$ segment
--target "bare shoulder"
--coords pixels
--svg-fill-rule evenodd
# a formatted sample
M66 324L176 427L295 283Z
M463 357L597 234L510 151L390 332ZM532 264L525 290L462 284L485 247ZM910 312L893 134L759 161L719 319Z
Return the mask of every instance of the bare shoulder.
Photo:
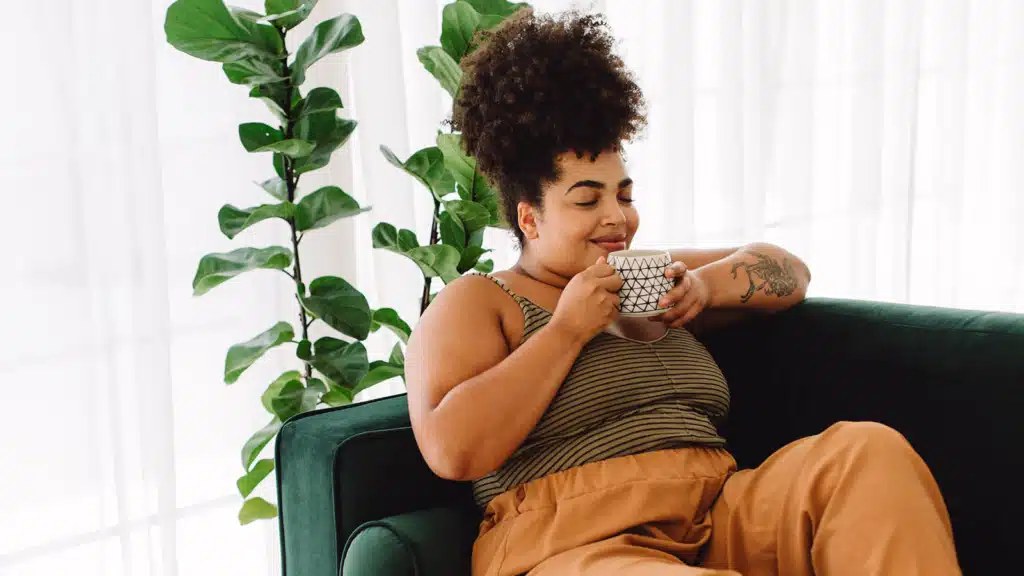
M503 306L509 298L503 289L493 280L483 275L475 274L469 274L456 279L447 285L437 294L424 315L446 315L464 313L468 310L473 310L475 314L487 315L491 313L500 314Z
M460 278L447 285L435 298L421 317L409 341L406 358L406 379L409 395L410 413L433 409L449 391L460 384L498 364L511 352L503 328L504 308L511 299L493 280L482 276L473 275Z

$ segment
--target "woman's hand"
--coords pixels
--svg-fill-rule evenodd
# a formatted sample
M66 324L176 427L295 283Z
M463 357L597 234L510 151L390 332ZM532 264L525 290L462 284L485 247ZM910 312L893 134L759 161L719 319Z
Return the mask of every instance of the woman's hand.
M676 279L676 286L671 290L659 301L659 307L671 307L671 310L652 318L653 321L661 321L673 328L684 326L694 319L705 309L709 306L711 292L707 283L701 276L690 270L681 262L675 262L668 266L665 273L666 277Z
M601 256L596 263L574 276L563 290L553 314L551 323L564 329L584 343L588 341L600 332L618 317L620 301L617 291L622 287L622 280L614 268L607 263L605 258Z

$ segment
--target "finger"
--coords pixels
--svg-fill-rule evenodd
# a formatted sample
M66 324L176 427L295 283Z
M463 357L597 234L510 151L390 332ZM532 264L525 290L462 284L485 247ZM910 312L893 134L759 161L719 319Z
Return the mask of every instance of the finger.
M659 299L658 306L660 308L669 308L674 306L684 298L687 292L687 288L682 283L678 283L664 295Z
M665 303L659 303L659 307L670 307L683 300L690 291L693 285L692 273L687 273L681 280L677 280L676 286L665 295L662 300Z
M589 267L586 271L594 278L604 278L616 274L616 269L605 262L600 261Z
M665 276L669 278L678 278L684 276L687 270L685 263L681 262L674 262L666 267Z
M611 275L597 278L597 281L599 285L610 292L616 292L621 288L623 281L621 277L616 273Z
M675 321L669 326L676 328L685 326L695 319L698 314L699 314L700 310L699 306L694 305L681 317Z
M673 323L684 316L696 303L698 299L698 295L694 292L688 292L673 308L664 314L664 321Z

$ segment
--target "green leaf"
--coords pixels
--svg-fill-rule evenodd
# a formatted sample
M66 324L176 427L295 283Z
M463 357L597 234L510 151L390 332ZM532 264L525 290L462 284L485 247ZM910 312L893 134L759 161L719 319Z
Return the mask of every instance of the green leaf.
M477 31L491 28L502 20L502 16L492 15L483 15L476 10L470 4L462 2L454 2L445 6L442 12L442 30L440 39L443 50L452 57L455 62L460 62L463 57L472 50L474 37Z
M288 116L284 109L287 107L287 83L276 83L260 84L252 87L249 93L249 97L263 100L269 110L279 118L283 124L288 121ZM293 92L293 101L299 98L298 89Z
M322 380L312 377L308 379L308 384L307 389L312 390L320 394L326 393L328 390L328 386Z
M467 246L462 252L461 258L458 267L458 272L463 273L474 268L477 264L481 255L492 251L478 246Z
M333 152L345 143L357 126L356 121L338 117L335 112L323 112L308 115L300 119L296 125L295 133L297 137L316 143L316 148L308 157L299 159L295 162L295 173L300 174L319 169L327 165Z
M280 62L280 56L284 55L284 43L282 35L271 25L263 23L265 16L254 11L239 7L230 6L229 9L236 19L247 31L252 42L260 47L266 54L260 56L275 64Z
M513 3L506 0L457 0L469 4L480 14L495 15L506 17L511 15L521 8L529 6L527 3Z
M483 245L484 235L485 229L479 229L468 235L466 246L475 246L479 247Z
M280 420L285 421L292 416L298 413L304 389L300 380L289 380L279 387L268 400L271 407L271 412Z
M305 81L305 73L315 62L329 54L341 51L361 44L364 39L360 24L357 18L350 14L342 15L318 24L311 35L302 43L297 51L291 68L293 85L299 86Z
M244 371L269 350L285 342L291 341L295 336L291 325L286 322L279 322L259 335L247 341L233 346L229 349L226 357L224 375L225 383L233 384Z
M439 225L440 235L442 243L456 248L461 252L466 243L466 234L461 221L448 212L444 212L439 215Z
M437 136L437 145L441 150L444 156L445 164L460 187L460 195L464 200L473 201L486 207L490 215L489 226L504 226L500 216L497 193L489 187L485 177L477 171L476 162L462 150L459 134L446 134L442 133Z
M284 421L298 414L315 409L321 392L315 388L305 388L299 380L290 380L272 392L268 389L273 395L269 398L271 412L281 420Z
M354 395L349 391L339 386L331 384L329 391L321 397L321 402L332 407L344 406L352 403Z
M238 130L240 139L243 146L248 152L254 152L263 147L283 140L283 134L277 129L263 123L252 122L240 124Z
M330 276L316 278L309 286L309 295L300 297L305 308L336 330L358 340L363 340L368 336L371 323L371 311L364 295L342 278Z
M261 482L274 470L275 464L273 459L261 459L254 465L252 470L238 479L236 485L241 496L244 498L248 497L257 486Z
M289 382L295 381L301 385L302 376L300 371L288 371L282 374L274 381L270 384L261 396L261 402L263 406L269 413L274 414L272 400L281 394L281 392Z
M201 259L193 281L194 295L198 296L206 293L213 288L234 277L251 270L262 269L284 269L291 265L292 258L291 251L286 248L277 246L260 249L245 247L226 253L215 253L206 255Z
M276 172L279 178L284 179L286 175L284 163L284 155L277 153L273 153L273 165Z
M473 268L477 271L484 273L491 273L494 268L494 262L489 259L478 262L479 263Z
M423 66L441 85L453 98L457 95L462 79L462 72L455 60L440 46L428 46L421 48L417 51L417 56Z
M306 19L317 4L317 0L265 0L265 9L268 15L288 15L272 20L276 25L286 30L293 28Z
M303 197L298 204L295 216L296 230L301 231L323 228L340 219L353 216L368 211L369 207L360 207L357 201L336 186L325 186Z
M275 417L265 426L256 432L247 440L242 449L241 455L243 467L247 472L252 468L252 464L262 450L277 433L281 427L282 422Z
M395 366L399 366L404 367L405 359L403 351L400 343L396 343L392 350L391 354L389 358L389 363Z
M373 229L372 234L373 247L385 249L404 255L408 251L419 246L414 232L406 229L398 230L392 225L385 222L381 222Z
M267 84L286 80L280 67L273 63L261 58L247 58L239 61L225 63L222 68L229 81L234 84L245 85Z
M361 342L348 343L332 337L323 337L314 342L314 354L311 364L322 374L333 383L348 389L352 388L361 381L368 371L369 367L366 350Z
M300 139L288 139L269 144L250 151L253 152L276 152L291 158L299 158L308 156L313 152L316 147L315 143Z
M375 332L382 327L385 327L392 331L402 342L407 342L412 330L407 323L403 321L395 310L390 308L382 308L374 311L372 317L371 332Z
M225 5L222 0L177 0L167 10L164 26L167 41L178 50L197 58L209 61L224 62L232 62L252 57L274 57L262 45L264 38L258 37L254 38L250 31Z
M286 221L294 215L295 206L287 201L279 204L263 205L244 209L240 209L228 204L224 205L218 213L218 220L221 232L230 239L234 238L237 234L256 223L271 218L279 218Z
M312 343L308 340L301 340L297 346L296 355L299 359L303 360L308 361L312 358Z
M445 166L443 154L437 147L425 148L414 153L407 161L403 162L388 148L383 145L379 148L388 162L406 172L414 177L430 190L436 200L441 201L443 197L455 191L454 179Z
M457 279L460 275L457 269L461 257L459 251L455 247L444 245L432 245L415 248L404 254L416 263L427 278L434 277L440 277L445 284Z
M278 511L276 506L259 497L244 501L238 515L238 519L241 525L246 525L257 520L264 519L271 519L277 517Z
M336 91L330 88L324 87L318 87L311 90L299 105L297 116L300 118L312 114L326 112L333 112L338 109L343 108L342 100Z
M285 201L287 200L287 183L281 178L272 178L259 183L258 183L266 192L278 200ZM274 155L276 160L278 155Z
M388 363L384 363L370 369L366 375L351 392L353 396L369 388L378 384L404 375L404 367L400 365L395 365Z
M445 201L445 206L446 212L450 213L460 221L466 231L471 233L486 227L490 220L490 213L486 207L473 201L463 200Z
M457 266L461 256L457 248L446 245L416 246L415 233L404 229L398 232L392 224L382 222L373 229L373 247L388 250L407 257L417 264L426 278L439 277L446 283L458 277Z

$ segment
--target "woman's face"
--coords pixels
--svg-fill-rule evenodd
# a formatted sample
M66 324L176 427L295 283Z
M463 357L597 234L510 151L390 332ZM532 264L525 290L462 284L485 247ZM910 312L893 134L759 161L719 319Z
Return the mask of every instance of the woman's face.
M639 216L632 204L632 182L629 178L620 153L616 151L605 151L592 160L589 153L580 158L573 152L561 154L556 160L560 168L560 176L556 181L542 184L542 210L521 202L519 209L519 222L526 238L524 252L547 270L565 278L570 278L596 262L599 257L629 247L639 225Z

